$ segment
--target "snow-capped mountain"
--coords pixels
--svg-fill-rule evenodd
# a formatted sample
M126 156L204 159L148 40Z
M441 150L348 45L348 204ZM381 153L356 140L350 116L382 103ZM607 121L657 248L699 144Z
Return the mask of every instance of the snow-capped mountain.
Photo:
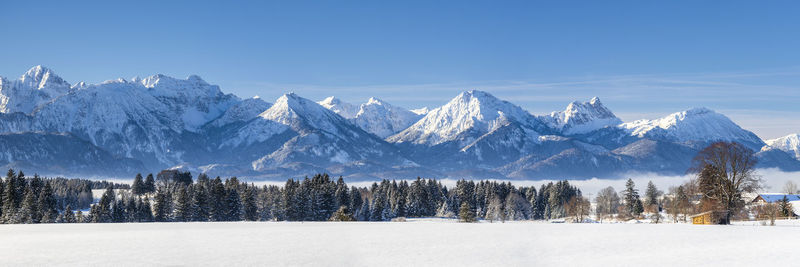
M336 113L345 118L350 119L355 117L359 111L359 107L355 105L345 102L333 96L328 97L323 100L318 102L318 104Z
M800 137L793 135L765 142L723 115L706 108L698 108L672 114L663 118L624 123L596 98L586 102L573 102L563 111L536 116L513 104L481 91L465 91L445 104L432 110L405 110L375 98L357 107L332 97L316 103L292 93L281 96L272 105L258 98L241 99L193 75L183 80L157 74L146 78L118 79L96 84L78 83L71 85L47 68L36 66L14 81L0 79L0 166L23 168L26 172L65 175L131 175L137 172L154 172L166 168L178 168L218 175L285 179L317 172L326 172L354 179L397 178L420 176L440 177L509 178L517 179L615 177L628 172L649 172L669 174L684 174L696 152L715 141L736 141L758 151L759 167L775 167L786 170L800 170Z
M791 155L797 159L800 159L800 134L792 134L790 135L766 141L766 145L770 148L778 149L791 154Z
M412 124L418 121L422 116L405 109L394 106L379 99L373 97L359 107L359 111L351 121L355 124L368 132L372 133L379 137L384 138L397 133L407 128Z
M53 73L50 69L42 66L35 66L22 75L18 80L10 81L0 76L0 112L5 113L12 113L16 112L29 113L38 106L62 95L69 93L72 89L69 83Z
M391 145L356 126L343 117L312 101L298 96L292 93L284 95L275 101L272 107L260 114L257 119L251 121L238 132L255 133L251 138L244 139L262 138L259 142L268 142L275 136L282 136L279 140L284 143L274 151L264 151L264 155L254 160L251 164L254 171L262 171L286 168L290 165L303 164L317 168L323 169L338 165L352 164L357 162L363 166L381 164L389 167L412 163L399 155ZM283 139L288 136L288 140Z
M705 108L695 108L684 111L671 114L663 118L652 120L640 120L620 125L620 127L636 137L685 143L699 142L704 143L718 141L734 141L742 143L756 150L760 148L765 144L760 138L751 132L743 129L727 117L712 110Z
M471 143L481 136L500 127L510 121L518 122L527 125L532 125L540 123L535 117L518 106L506 101L501 100L486 92L471 90L460 94L444 105L429 112L417 122L401 132L386 139L393 143L404 143L419 144L431 146L449 142L457 142L459 147L463 147Z
M564 111L554 112L547 116L540 117L550 126L561 131L566 135L583 134L603 128L617 126L623 122L600 102L599 98L595 97L589 101L581 103L576 101L569 104Z

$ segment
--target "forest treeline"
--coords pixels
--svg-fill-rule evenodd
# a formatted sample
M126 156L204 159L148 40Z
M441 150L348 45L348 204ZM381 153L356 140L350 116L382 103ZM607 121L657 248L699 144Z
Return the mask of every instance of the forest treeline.
M383 180L368 187L348 186L341 177L335 180L326 174L319 174L299 180L289 179L283 186L271 185L258 186L242 182L235 177L226 179L212 178L202 173L195 180L189 172L173 171L162 171L156 177L137 175L130 186L117 184L76 179L27 178L10 170L2 183L2 217L4 223L55 223L89 222L98 223L125 222L245 221L387 221L401 217L457 217L469 222L479 219L502 220L552 219L566 217L575 198L582 198L580 190L564 181L545 184L540 187L517 187L508 182L460 180L450 189L434 179L398 180ZM91 189L105 185L105 191L97 202L91 206Z

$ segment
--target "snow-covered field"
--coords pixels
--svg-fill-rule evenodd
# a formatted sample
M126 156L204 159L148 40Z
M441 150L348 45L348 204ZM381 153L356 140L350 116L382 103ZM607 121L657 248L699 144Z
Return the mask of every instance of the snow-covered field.
M149 266L385 266L662 266L696 265L703 266L722 266L771 265L796 266L800 259L797 247L800 236L800 225L792 221L775 227L737 225L729 226L701 226L680 224L554 224L531 222L487 223L466 224L449 221L411 221L378 223L289 223L285 222L271 223L179 223L0 225L0 260L2 265Z

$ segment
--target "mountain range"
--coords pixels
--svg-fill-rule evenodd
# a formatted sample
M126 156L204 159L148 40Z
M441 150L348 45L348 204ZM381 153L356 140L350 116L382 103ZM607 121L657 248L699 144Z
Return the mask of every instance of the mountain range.
M756 151L760 167L793 171L800 170L800 137L796 134L772 140L764 140L742 128L725 116L707 108L696 108L671 114L660 119L623 122L596 97L586 102L571 102L564 110L537 116L514 104L479 90L462 92L440 108L408 110L373 97L359 106L332 97L316 102L290 92L270 103L257 97L245 99L226 93L196 76L178 79L159 74L144 78L110 80L97 84L69 83L47 68L36 65L16 80L0 78L0 166L48 175L132 177L137 172L152 172L169 168L227 176L233 175L254 179L287 178L323 172L355 179L431 177L521 179L617 177L630 173L684 174L698 150L716 141L737 141Z

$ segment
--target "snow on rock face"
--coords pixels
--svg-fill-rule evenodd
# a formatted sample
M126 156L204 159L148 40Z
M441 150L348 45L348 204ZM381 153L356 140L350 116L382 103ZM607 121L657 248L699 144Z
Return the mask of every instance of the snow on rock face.
M680 142L697 141L713 142L714 141L735 141L755 145L759 144L763 145L763 141L753 133L743 129L724 115L717 113L712 110L705 108L695 108L685 111L671 114L663 118L652 120L640 120L628 123L621 124L620 127L634 136L668 140Z
M786 152L794 156L795 158L800 159L800 134L792 134L790 135L766 141L767 146L773 148L781 150Z
M564 111L554 112L547 116L541 116L542 120L552 127L560 130L567 135L587 133L602 128L619 125L623 122L600 102L599 98L595 97L588 102L571 102Z
M258 117L258 115L267 110L272 105L264 101L258 97L253 97L255 98L246 99L234 105L227 110L226 110L224 114L210 123L210 125L217 127L221 127L231 123L245 121Z
M425 115L429 112L429 108L427 107L423 107L421 108L409 110L412 112L418 115Z
M349 103L341 101L340 99L331 96L321 101L317 102L320 105L336 113L345 118L350 119L355 117L359 111L359 107Z
M405 130L386 139L394 143L402 143L407 142L416 144L435 145L457 139L462 133L473 132L476 138L501 126L507 121L512 121L529 124L537 119L518 106L506 101L501 100L486 92L474 90L462 93L443 106L432 110L420 120Z
M286 125L298 132L304 132L312 130L320 130L329 132L335 134L341 134L337 129L343 124L347 124L346 120L332 111L327 109L319 104L307 99L300 97L293 93L289 93L284 95L277 99L275 103L270 108L259 115L260 117Z
M33 111L36 107L62 95L66 94L72 91L70 84L55 74L47 68L40 65L32 68L15 81L10 81L0 76L0 112L5 113L11 113L16 112L29 113Z
M379 137L384 138L399 132L405 129L420 119L422 116L402 108L396 107L376 98L370 98L366 103L361 105L355 118L352 119L353 123L366 131L374 134Z

